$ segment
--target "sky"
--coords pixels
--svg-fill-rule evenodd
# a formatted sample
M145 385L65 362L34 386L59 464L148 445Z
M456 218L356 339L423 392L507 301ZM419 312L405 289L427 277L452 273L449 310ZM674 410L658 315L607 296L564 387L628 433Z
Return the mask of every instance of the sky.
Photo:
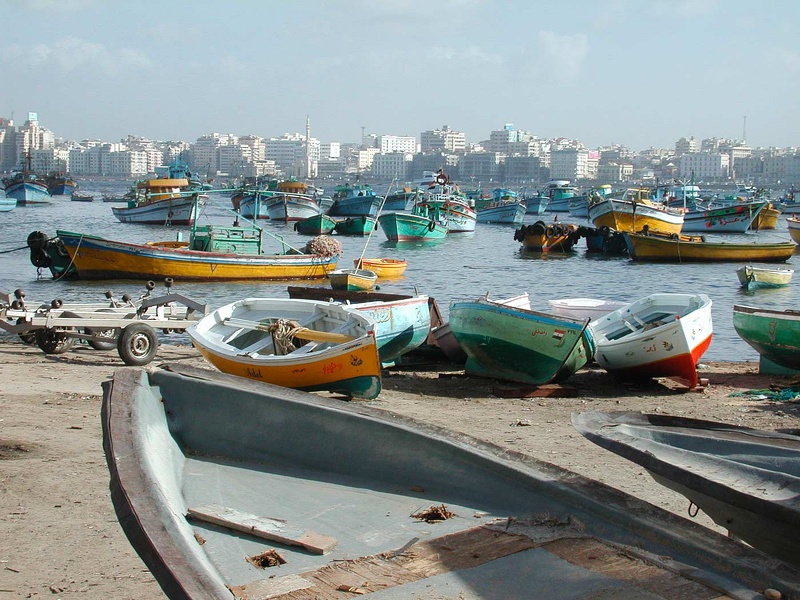
M154 140L192 140L213 132L266 137L305 132L306 116L310 118L312 136L322 141L359 142L365 134L412 136L446 125L465 134L468 142L479 142L507 124L546 139L561 137L579 140L591 148L619 143L633 150L671 148L680 137L743 139L753 147L800 147L800 46L797 35L800 5L796 0L61 0L0 0L0 19L5 23L0 41L0 115L23 125L29 111L38 113L39 123L66 140L99 139L113 142L133 134Z

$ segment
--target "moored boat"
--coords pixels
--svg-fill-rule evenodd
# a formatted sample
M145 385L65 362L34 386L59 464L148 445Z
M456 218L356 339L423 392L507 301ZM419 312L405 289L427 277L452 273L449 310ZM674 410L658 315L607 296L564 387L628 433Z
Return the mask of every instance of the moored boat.
M791 258L797 246L794 242L751 242L743 243L706 241L696 236L686 237L675 234L668 236L646 233L623 232L630 257L635 261L646 262L718 262L722 261L741 262L783 262Z
M449 323L456 340L467 355L466 370L470 374L536 385L564 380L586 364L594 354L594 342L591 330L587 328L588 321L532 310L527 294L504 300L492 300L487 296L476 300L455 302L450 305Z
M536 221L535 223L521 226L514 234L514 240L521 242L524 249L539 252L568 252L572 250L578 238L576 225L570 224L547 224L543 221Z
M91 202L94 200L94 196L92 194L88 194L79 192L73 192L71 195L71 201L82 202Z
M200 208L204 205L208 198L207 194L190 188L188 178L156 178L136 183L136 197L128 202L126 206L112 206L112 212L119 221L125 223L180 225L192 225L197 218Z
M791 238L796 244L800 244L800 218L792 217L786 217L788 232Z
M261 201L268 218L273 221L301 221L321 214L322 210L317 199L313 195L306 193L308 188L305 183L294 181L285 181L277 184L277 191L270 196L263 198Z
M2 182L6 197L16 200L17 205L21 205L46 203L51 201L51 196L45 178L39 176L32 169L32 158L28 152L23 156L23 163L21 168L7 177L2 177Z
M783 287L789 284L794 273L793 269L768 268L755 265L745 265L740 267L736 270L737 276L741 286L745 289L750 290L765 288Z
M477 215L477 223L509 224L518 225L523 222L526 212L526 207L522 202L517 192L514 192L505 188L497 188L492 191L491 197L487 198L480 198L475 201L475 208Z
M300 233L306 235L326 235L334 231L337 224L336 220L326 214L321 213L295 222L294 229Z
M733 324L736 332L744 341L758 352L761 357L784 368L793 370L800 370L800 312L792 309L784 310L777 310L766 308L759 308L741 305L733 305Z
M624 378L646 378L663 377L676 379L690 389L696 387L699 381L696 366L700 358L710 345L713 332L711 313L712 300L705 294L655 293L617 309L589 323L596 345L594 360L609 373Z
M772 202L768 202L766 206L762 209L750 225L750 230L773 230L777 228L778 220L781 213L780 209Z
M120 526L168 598L330 598L371 593L396 597L453 597L453 591L477 600L525 597L532 590L556 590L562 600L594 596L675 600L677 592L690 598L757 598L766 587L777 588L789 598L800 593L800 576L795 568L702 526L576 474L532 458L361 403L356 405L175 363L166 369L120 369L105 386L102 409L103 445L110 475L111 497Z
M280 298L247 298L218 308L186 331L192 342L202 355L220 371L259 381L307 391L328 391L366 399L376 399L381 389L380 365L375 334L376 323L366 315L335 302Z
M14 198L4 197L6 196L0 196L0 212L7 212L13 210L17 205L17 200Z
M684 216L682 211L664 206L653 202L650 198L650 190L642 188L632 188L627 190L620 196L613 194L591 199L588 208L588 217L595 227L601 228L605 226L620 232L632 232L639 231L647 226L650 230L669 234L680 233L684 222Z
M332 196L332 204L328 212L331 216L343 217L364 216L375 217L382 202L382 197L376 195L371 186L361 183L347 184L336 187Z
M578 189L567 180L553 180L548 183L546 187L545 194L549 197L549 201L547 209L550 212L569 212L569 200L577 195Z
M362 236L369 235L374 230L377 221L376 217L372 216L361 215L361 216L350 217L339 220L337 220L334 229L335 233L342 235Z
M410 212L398 212L381 214L378 218L378 222L388 240L397 242L437 240L445 238L448 232L446 216L437 204L416 203Z
M727 233L743 233L749 229L754 221L766 206L766 201L758 202L752 202L738 203L717 207L687 211L684 215L684 222L681 231L685 233L702 232Z
M731 535L774 557L800 568L800 550L797 545L800 529L800 439L793 435L683 417L633 412L600 413L589 412L573 415L572 422L576 429L589 440L645 468L658 483L685 496L693 505L703 511Z
M373 271L365 268L355 268L353 269L336 269L328 273L330 284L333 289L354 291L361 290L370 290L374 288L378 278L377 274Z
M314 238L307 244L305 252L288 246L282 253L268 254L262 253L261 229L213 226L195 227L189 242L182 241L139 244L108 240L97 236L63 231L57 231L56 237L61 240L80 279L161 279L170 277L177 281L220 281L245 280L322 279L335 267L341 248L336 241L326 237Z
M404 259L378 258L362 258L358 259L354 259L354 264L355 268L361 268L368 269L376 273L379 279L389 279L402 277L407 267L407 261Z
M66 174L62 173L50 173L45 179L49 192L51 196L71 196L77 187L77 184L73 178Z

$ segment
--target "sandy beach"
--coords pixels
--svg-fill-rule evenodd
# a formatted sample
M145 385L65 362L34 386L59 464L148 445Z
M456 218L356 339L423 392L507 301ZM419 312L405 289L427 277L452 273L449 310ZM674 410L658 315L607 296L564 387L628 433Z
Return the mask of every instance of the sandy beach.
M0 598L76 598L153 599L165 597L126 539L112 509L108 488L108 474L102 449L100 416L101 384L123 365L115 351L99 351L81 346L62 355L46 355L34 346L26 346L10 335L0 337L0 479ZM665 379L639 384L620 384L601 370L591 368L580 371L561 386L548 389L555 395L504 397L513 388L491 380L467 377L455 367L400 369L384 372L384 390L371 405L464 433L530 455L600 481L687 518L688 500L654 482L644 470L590 443L574 430L569 420L572 412L590 410L635 410L700 418L770 430L800 429L800 404L732 394L749 390L786 386L795 381L791 377L759 375L757 363L711 363L701 365L701 376L709 381L702 390L686 391ZM210 368L192 347L163 345L149 369L171 361ZM695 520L716 530L716 526L701 513Z

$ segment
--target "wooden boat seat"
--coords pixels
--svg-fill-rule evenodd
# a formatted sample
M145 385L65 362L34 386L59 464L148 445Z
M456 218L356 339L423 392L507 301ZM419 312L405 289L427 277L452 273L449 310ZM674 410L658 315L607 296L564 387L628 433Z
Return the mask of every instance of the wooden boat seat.
M606 336L606 340L613 341L619 339L631 334L661 326L675 320L676 316L672 313L658 312L644 318L644 319L635 314L629 315L635 323L623 318L621 320L627 329L621 329L611 333Z

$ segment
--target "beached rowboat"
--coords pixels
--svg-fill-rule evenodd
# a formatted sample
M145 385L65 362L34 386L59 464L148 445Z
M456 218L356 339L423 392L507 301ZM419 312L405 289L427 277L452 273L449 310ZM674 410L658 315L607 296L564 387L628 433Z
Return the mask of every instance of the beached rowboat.
M787 369L800 370L800 311L792 310L777 310L739 305L733 305L733 324L737 334L760 354L762 358Z

